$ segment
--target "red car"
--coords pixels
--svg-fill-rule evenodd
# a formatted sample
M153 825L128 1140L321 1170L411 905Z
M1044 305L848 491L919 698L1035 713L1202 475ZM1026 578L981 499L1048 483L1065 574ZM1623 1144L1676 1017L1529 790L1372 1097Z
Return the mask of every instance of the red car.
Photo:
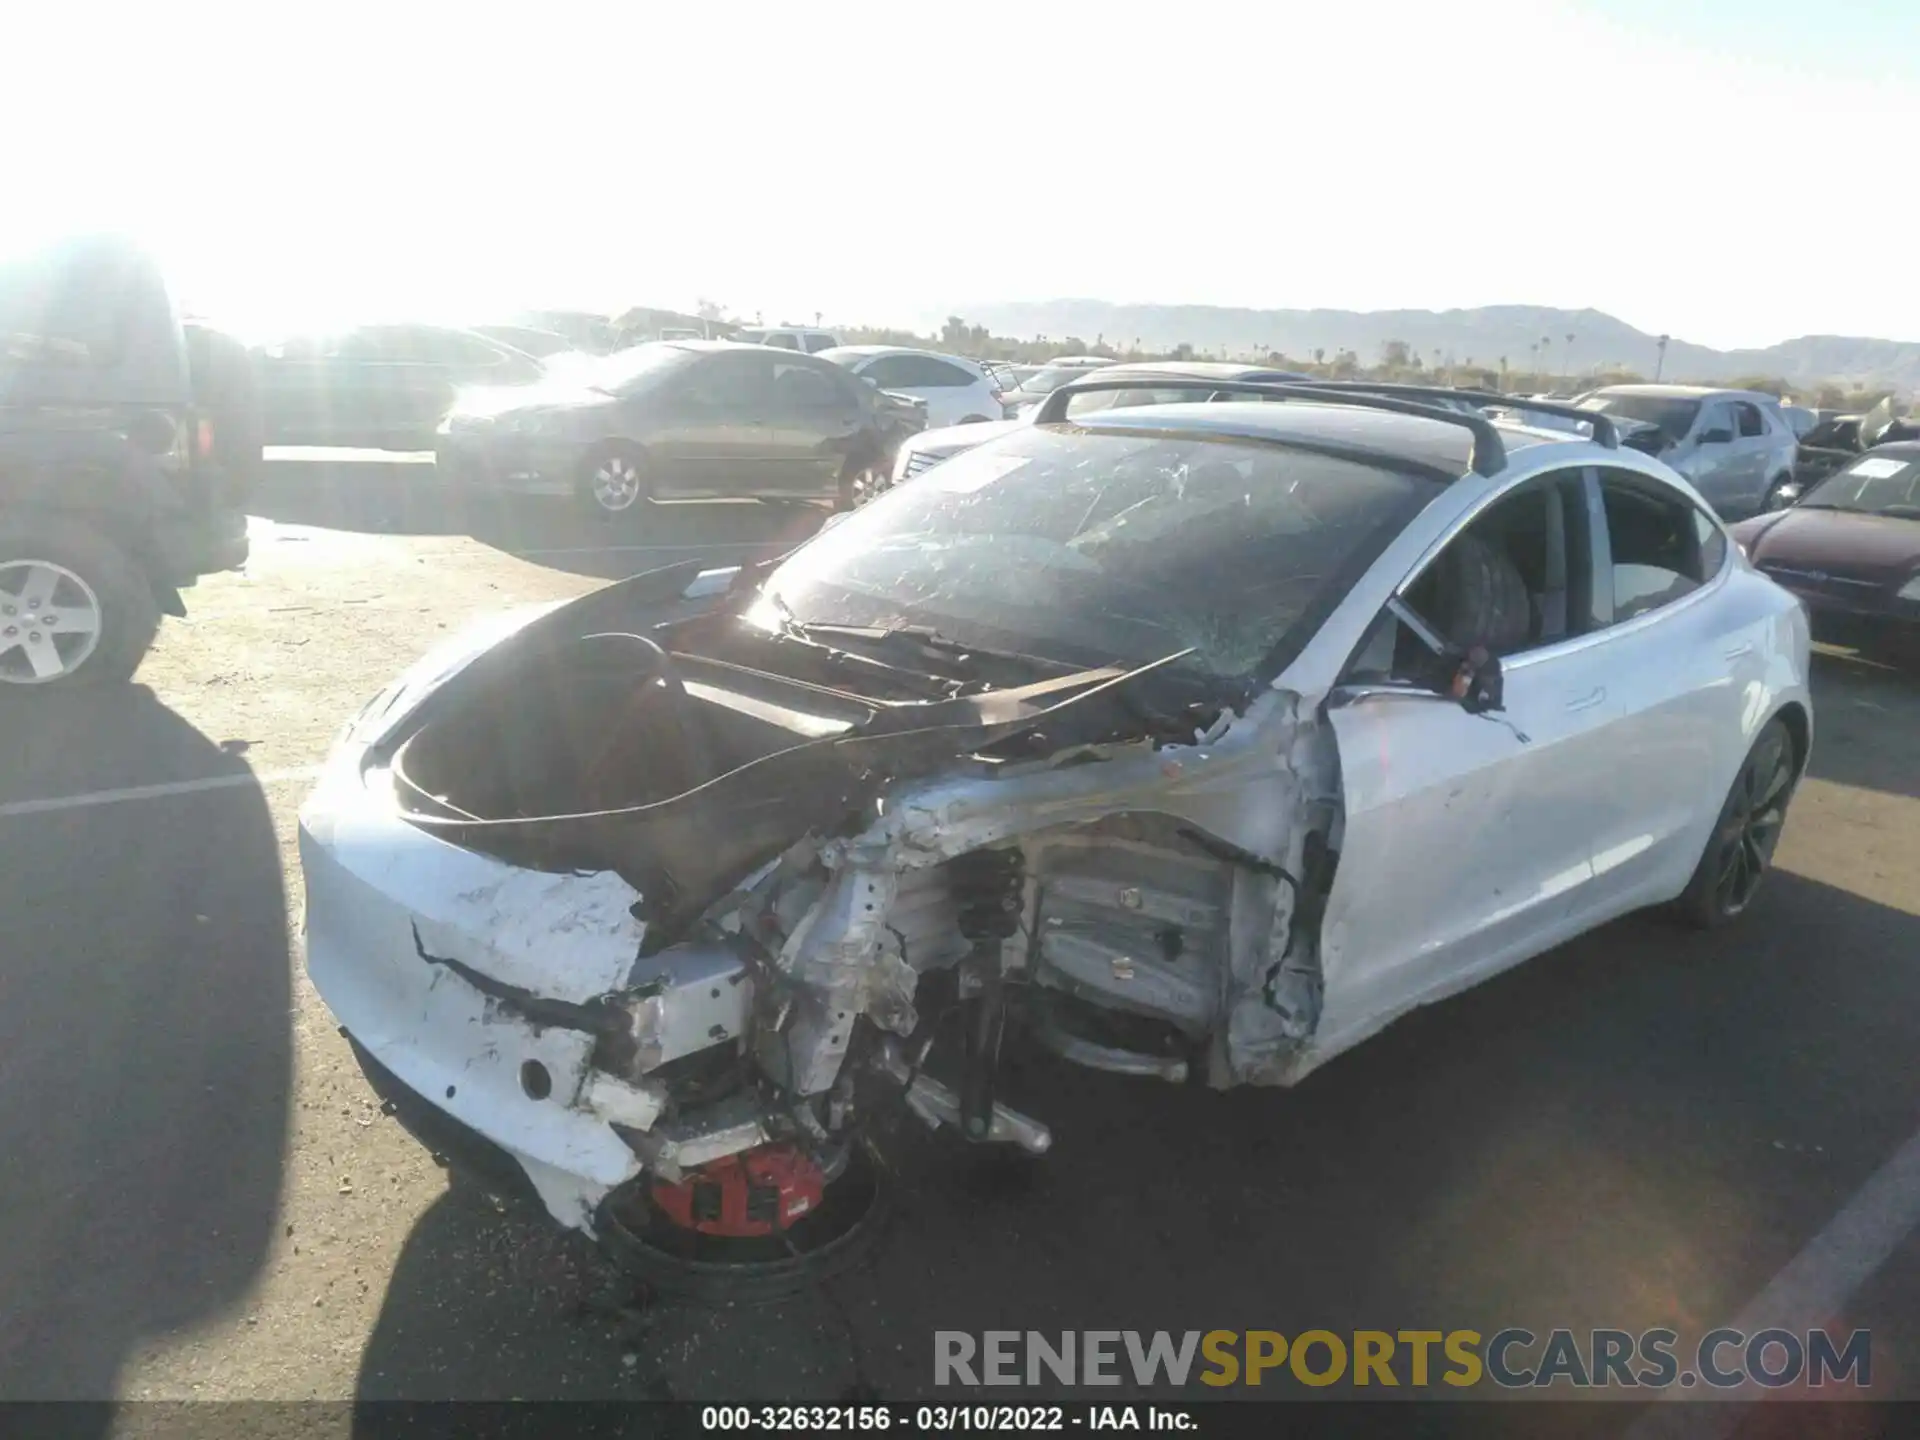
M1920 637L1920 441L1879 445L1816 484L1796 505L1730 526L1730 532L1754 566L1800 597L1816 619L1847 618L1895 628L1907 638Z

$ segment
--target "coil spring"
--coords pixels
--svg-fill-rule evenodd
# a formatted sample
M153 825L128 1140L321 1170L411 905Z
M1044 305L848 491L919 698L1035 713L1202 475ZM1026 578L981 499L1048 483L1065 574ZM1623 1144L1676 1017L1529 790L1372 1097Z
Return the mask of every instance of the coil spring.
M1006 939L1018 932L1025 877L1023 852L1016 847L968 852L949 862L950 885L956 902L958 927L964 937L972 941Z

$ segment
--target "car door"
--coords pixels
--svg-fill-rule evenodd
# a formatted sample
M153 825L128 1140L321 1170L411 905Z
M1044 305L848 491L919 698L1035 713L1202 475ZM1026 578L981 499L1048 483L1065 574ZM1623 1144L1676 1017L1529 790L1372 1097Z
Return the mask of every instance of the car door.
M772 401L769 407L771 426L765 493L812 498L837 494L840 478L863 433L865 410L854 387L861 383L833 364L819 360L781 357L773 361Z
M1610 826L1596 826L1589 924L1678 894L1691 874L1742 754L1727 741L1747 729L1742 715L1751 695L1765 693L1763 629L1770 621L1729 610L1722 602L1732 563L1731 546L1719 523L1664 480L1627 469L1600 468L1592 475L1599 508L1597 613L1605 622L1593 637L1596 649L1608 656L1615 741L1607 768L1616 814Z
M1757 510L1763 500L1769 477L1768 464L1775 445L1764 414L1759 406L1749 401L1731 401L1735 424L1733 468L1739 487L1741 510Z
M1615 786L1616 661L1605 645L1594 644L1593 510L1582 471L1572 468L1525 481L1482 504L1439 552L1406 579L1327 702L1340 758L1345 830L1322 931L1328 1035L1464 987L1573 934L1593 877L1591 835L1618 831L1624 818ZM1503 708L1478 715L1435 690L1433 642L1484 643L1458 615L1489 549L1522 577L1526 598L1523 639L1514 622L1501 642Z
M774 367L777 357L762 350L724 350L702 357L652 401L645 441L662 489L686 495L744 496L760 493L776 449L771 411Z
M1677 467L1718 511L1739 514L1744 500L1737 445L1738 427L1732 405L1724 400L1703 405L1690 437L1689 450Z

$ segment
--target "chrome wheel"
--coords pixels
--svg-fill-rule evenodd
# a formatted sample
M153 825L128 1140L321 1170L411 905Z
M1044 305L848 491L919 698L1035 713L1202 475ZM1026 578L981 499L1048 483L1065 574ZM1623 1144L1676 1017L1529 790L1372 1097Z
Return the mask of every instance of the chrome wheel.
M0 682L25 685L49 683L73 674L86 664L100 644L103 610L95 590L77 573L57 563L36 559L20 559L0 563Z
M590 488L596 502L601 508L611 512L623 511L631 507L640 499L643 487L639 467L631 457L616 452L601 456L590 475Z
M1757 892L1768 868L1783 825L1793 776L1793 756L1785 733L1776 729L1768 732L1750 755L1735 784L1715 835L1713 869L1713 901L1720 913L1731 918L1745 910Z

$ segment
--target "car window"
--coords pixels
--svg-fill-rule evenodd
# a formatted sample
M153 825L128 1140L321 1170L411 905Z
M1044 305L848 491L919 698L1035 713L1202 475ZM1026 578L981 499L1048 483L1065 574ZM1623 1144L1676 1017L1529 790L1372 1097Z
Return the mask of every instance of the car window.
M773 394L777 408L784 413L793 414L846 408L850 400L832 377L813 365L774 362Z
M712 355L697 363L681 383L678 398L684 403L698 410L752 418L768 404L773 394L776 359L747 351Z
M836 347L838 343L837 338L832 335L821 332L810 332L806 337L805 350L809 353L817 353L824 350Z
M920 356L902 356L911 378L907 383L920 388L966 388L976 383L976 377L961 367L932 357Z
M1737 433L1731 405L1721 402L1707 406L1702 414L1695 437L1703 442L1710 433L1718 432L1723 438L1730 438Z
M1704 532L1695 506L1685 496L1657 481L1628 472L1601 470L1600 485L1612 563L1612 608L1615 623L1642 615L1685 596L1712 577L1726 557L1717 525Z
M1734 407L1738 421L1738 436L1745 438L1760 437L1766 434L1766 424L1761 411L1756 405L1748 402L1737 402Z
M801 348L797 337L789 332L772 332L767 335L764 342L768 346L796 351Z
M908 383L901 363L910 357L888 355L875 358L859 370L862 378L883 389L896 388Z
M1593 604L1591 554L1583 472L1575 468L1536 478L1488 505L1400 590L1400 599L1430 634L1463 652L1477 646L1503 658L1519 655L1587 633L1603 623ZM1438 656L1419 634L1388 609L1376 621L1348 669L1348 681L1432 684Z

